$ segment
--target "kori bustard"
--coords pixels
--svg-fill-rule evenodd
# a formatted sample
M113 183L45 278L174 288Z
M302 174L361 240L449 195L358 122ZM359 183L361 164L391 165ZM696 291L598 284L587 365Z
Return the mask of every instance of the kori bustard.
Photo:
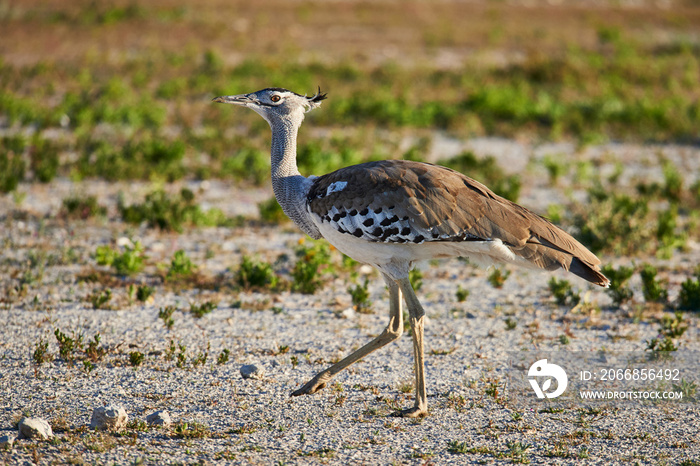
M397 160L373 162L347 167L319 177L301 175L296 165L296 137L306 112L320 106L326 96L319 91L310 98L281 88L268 88L249 94L216 97L215 102L234 104L252 109L268 122L272 131L271 154L271 174L274 193L283 210L303 232L315 239L324 238L339 250L354 259L379 270L388 287L390 296L390 317L388 326L381 334L362 347L318 374L291 395L295 396L314 393L325 386L336 374L375 350L399 338L403 330L402 297L407 305L413 340L415 381L415 405L398 413L409 418L428 414L423 356L424 311L409 282L409 271L416 261L444 257L465 256L479 263L509 263L531 268L551 270L563 268L596 285L609 286L609 281L600 271L598 258L568 234L536 214L495 194L482 184L450 169L426 163Z

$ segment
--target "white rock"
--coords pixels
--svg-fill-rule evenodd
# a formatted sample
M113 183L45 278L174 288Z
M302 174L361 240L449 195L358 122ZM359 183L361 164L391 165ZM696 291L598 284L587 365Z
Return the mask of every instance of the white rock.
M359 273L363 275L368 275L374 272L374 268L373 267L366 264L362 264L359 269Z
M167 410L161 410L153 413L147 416L146 420L149 425L156 425L166 427L170 426L172 422L169 414Z
M356 315L356 311L351 307L345 309L340 313L340 317L341 317L345 319L351 319Z
M264 375L264 370L255 365L243 365L240 369L241 376L245 379L262 379Z
M5 434L7 435L0 436L0 450L7 450L12 449L13 444L16 438L17 437L13 434Z
M117 239L116 244L121 247L123 247L134 248L134 244L130 238L126 237L121 237Z
M166 250L166 246L164 243L160 242L155 242L150 245L149 249L154 252L161 252Z
M43 419L37 418L23 418L20 422L18 426L19 433L18 438L23 439L25 438L29 439L38 438L46 440L53 437L52 429L48 422Z
M123 407L114 405L110 405L108 406L100 407L93 410L90 426L90 428L101 430L118 430L126 426L128 419L128 415Z

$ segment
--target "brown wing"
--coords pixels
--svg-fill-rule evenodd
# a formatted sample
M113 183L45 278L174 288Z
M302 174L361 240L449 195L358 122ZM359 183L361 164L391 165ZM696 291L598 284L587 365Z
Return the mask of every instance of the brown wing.
M455 241L486 241L499 239L517 255L542 268L550 270L562 267L594 283L606 286L607 280L599 271L599 259L571 236L545 219L514 203L496 195L484 185L453 170L430 164L406 161L381 161L347 167L316 179L308 195L308 209L322 222L326 221L341 231L369 241L394 242Z

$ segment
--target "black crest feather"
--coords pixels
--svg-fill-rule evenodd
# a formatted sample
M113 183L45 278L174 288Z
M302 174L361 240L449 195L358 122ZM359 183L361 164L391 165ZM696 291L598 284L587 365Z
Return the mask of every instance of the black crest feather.
M320 86L319 85L317 93L313 96L307 99L311 102L319 102L326 99L327 98L327 94L321 92Z

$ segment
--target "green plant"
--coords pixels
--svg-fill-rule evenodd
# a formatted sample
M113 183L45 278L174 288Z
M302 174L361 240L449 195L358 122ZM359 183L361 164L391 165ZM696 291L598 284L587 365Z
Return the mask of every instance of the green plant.
M126 425L126 429L137 432L148 432L149 426L145 420L141 419L130 419Z
M635 253L641 247L647 248L654 243L653 238L653 231L650 226L653 222L648 200L644 198L634 199L628 195L608 191L599 185L589 190L590 201L583 212L575 212L573 220L574 226L580 231L579 238L582 242L595 252L610 251L614 253L627 255Z
M517 326L517 320L516 320L511 317L507 317L504 322L505 322L506 326L506 330L514 330Z
M682 310L696 311L700 311L700 267L698 267L695 272L696 279L688 278L681 284L681 288L678 299L678 308Z
M220 365L226 364L229 360L230 350L224 348L220 353L217 358L217 364Z
M168 330L172 329L174 324L174 320L172 316L177 307L174 306L167 306L159 309L158 318L162 319L165 325Z
M677 351L678 347L675 341L681 337L689 327L685 324L682 312L676 311L673 317L668 315L664 315L661 320L661 325L658 336L648 341L646 350L651 351L652 355L657 356L664 353Z
M86 357L92 362L97 362L101 360L106 353L106 349L104 347L100 347L101 337L100 332L94 335L92 340L88 341L87 347L85 351Z
M236 282L242 287L248 289L275 289L278 284L279 280L271 265L267 263L257 261L247 256L243 256L241 264L235 276Z
M624 286L634 273L634 268L630 267L621 266L617 269L610 265L605 265L601 270L604 275L610 280L610 286L605 291L612 299L614 306L618 307L623 303L629 300L634 296L632 292L628 287Z
M461 283L460 286L459 284L457 290L455 293L456 298L458 302L463 302L466 300L470 293L470 291L462 287Z
M210 343L207 343L207 347L205 351L198 353L192 360L192 365L195 367L206 364L207 358L208 360L208 355L210 348Z
M91 361L87 360L83 360L83 368L84 372L88 374L92 372L96 367Z
M330 248L327 242L323 241L313 241L309 247L302 243L296 248L295 252L297 260L291 273L293 280L292 287L292 291L308 294L313 294L323 285L322 274L330 270Z
M84 134L79 137L74 149L79 153L79 158L74 168L77 174L86 177L101 177L110 181L139 179L146 180L162 180L171 181L181 178L187 173L182 163L186 148L181 140L169 141L154 131L143 131L125 140L121 138L96 138L89 134ZM137 119L139 114L152 111L141 106L137 107L132 106L124 109L130 112ZM145 95L141 105L149 106L148 99ZM151 109L158 111L156 106L151 102Z
M454 454L464 454L472 452L467 441L462 442L456 440L452 441L449 441L447 451Z
M372 313L372 303L369 298L370 294L368 288L368 280L366 277L363 285L357 284L348 288L347 291L351 296L354 309L360 313Z
M404 68L389 62L366 65L340 59L331 64L324 60L301 64L285 51L265 51L266 60L247 60L230 67L215 53L198 50L139 55L132 60L115 63L101 57L77 58L67 63L56 56L43 56L44 62L20 64L3 63L3 76L7 76L0 97L0 110L10 126L34 126L39 130L61 126L77 133L92 134L95 126L102 123L116 130L93 137L103 139L110 151L79 150L80 162L64 161L80 175L109 177L174 178L205 169L223 172L228 160L236 161L237 178L259 180L269 176L269 156L254 141L245 147L254 157L239 153L225 158L223 148L240 145L224 134L236 117L213 111L203 112L200 123L191 101L194 94L226 86L231 78L242 86L252 85L258 75L277 81L284 79L295 86L308 87L312 76L321 74L336 91L336 105L315 117L323 126L333 122L346 127L360 122L377 127L445 128L470 134L516 135L521 133L548 138L572 137L584 143L611 137L618 139L648 137L652 140L687 140L696 135L697 115L695 104L697 55L692 45L684 38L661 44L653 37L627 37L623 30L614 41L563 41L551 51L551 38L530 38L535 51L499 67L481 66L475 62L467 62L472 72L467 76L460 69ZM112 27L117 23L135 21L146 26L180 17L183 9L163 11L126 6L74 13L61 8L45 13L46 32L51 35L53 27ZM308 166L336 163L335 147L317 144L321 149L308 149ZM452 31L435 32L429 29L416 32L425 36L427 44L441 46L464 40ZM522 31L505 32L498 25L487 35L508 41ZM176 140L169 141L165 129L178 125L185 130ZM369 96L361 90L374 83L378 91ZM189 148L209 156L201 163ZM43 88L53 99L31 92ZM259 139L260 128L256 125L250 135ZM539 46L544 42L549 52L543 54ZM683 38L683 26L674 26ZM264 52L253 45L252 54ZM502 14L496 5L494 18ZM62 72L62 80L52 78ZM350 152L360 152L348 144Z
M686 231L680 231L678 226L679 220L678 205L672 204L669 209L664 210L658 213L656 231L656 238L658 243L656 253L659 258L669 259L675 250L682 250L686 247L687 239L687 235Z
M197 422L179 422L172 428L173 436L174 438L183 439L202 439L210 437L211 433L210 429L206 426Z
M288 218L282 209L275 197L272 197L258 204L260 219L264 222L272 224L279 224L288 221Z
M684 323L683 313L676 311L673 317L666 315L663 316L661 322L661 327L660 332L661 334L670 338L680 338L685 332L689 328Z
M105 289L104 291L98 292L97 291L90 295L90 301L94 309L109 309L108 302L112 299L112 294L110 289Z
M297 152L297 159L299 170L303 173L327 173L349 165L353 165L361 162L361 158L357 151L345 144L333 144L333 148L326 145L317 139L300 145Z
M431 138L422 137L416 143L406 150L400 158L403 160L406 160L420 162L427 162L425 157L428 152L429 154L430 146L432 142Z
M542 163L546 169L549 175L550 184L556 185L559 178L563 175L565 175L569 167L565 162L565 157L560 155L559 156L553 155L547 155L543 158Z
M574 291L572 285L566 279L559 280L555 277L551 277L548 283L549 289L556 301L558 305L573 307L580 303L581 300L580 293Z
M423 284L423 274L421 270L417 268L414 268L409 271L409 280L411 284L414 291L419 291Z
M640 273L642 281L642 289L644 298L646 302L659 302L664 303L668 301L668 291L656 280L657 270L656 268L649 264L645 264Z
M15 190L19 184L24 178L26 168L25 163L20 154L16 154L0 151L0 192L7 193Z
M30 162L30 166L34 175L35 179L43 183L48 183L56 176L59 166L59 148L52 141L37 136L33 137L29 148Z
M0 138L0 192L6 193L14 190L17 186L24 178L26 165L23 156L27 146L27 142L23 134L18 133Z
M532 446L521 442L511 442L509 441L505 443L509 450L509 454L508 455L513 463L528 464L530 461L527 456L527 450Z
M88 341L86 349L84 343L84 335L73 332L72 336L68 336L57 327L54 332L59 348L59 354L63 360L71 366L74 364L75 360L79 358L83 359L83 367L87 373L94 369L94 363L102 359L106 353L106 349L100 346L101 337L99 333L95 334L92 340ZM43 348L37 346L38 354L35 350L35 360L42 355ZM83 356L78 354L79 350L83 352Z
M140 366L144 359L144 354L140 352L136 351L129 353L129 357L130 365L134 367Z
M164 190L157 190L146 195L144 203L126 206L121 196L118 201L118 208L123 220L129 223L139 224L145 222L151 227L169 231L182 232L185 226L193 226L197 227L208 226L229 226L233 224L232 220L227 218L221 210L213 208L204 212L194 201L194 192L184 187L177 196L171 198Z
M190 303L190 312L195 318L200 318L216 309L218 305L218 303L211 301L207 301L201 304L194 303Z
M165 359L168 361L172 361L175 356L176 350L177 352L177 347L174 340L170 339L169 345L166 349L165 354Z
M669 192L675 192L675 188L660 188L655 185L640 184L637 188L638 196L618 192L614 187L604 187L599 180L588 191L590 202L573 207L574 214L572 218L573 225L579 230L579 239L595 252L610 252L620 255L636 255L646 252L653 252L661 258L667 258L677 249L685 249L688 237L693 230L691 221L681 219L678 204L673 201L668 209L654 209L665 196L674 196Z
M499 267L493 267L489 274L488 279L489 283L495 288L502 288L505 282L510 275L511 271L507 269L504 273Z
M660 354L677 351L678 347L672 339L667 337L663 338L656 337L646 342L647 346L646 350L652 352L650 353L654 356L659 358Z
M693 381L689 382L682 378L678 384L674 383L672 385L672 389L675 391L679 391L683 393L683 400L696 401L697 387L698 389L697 383Z
M668 160L664 160L662 164L662 169L664 178L664 182L661 194L665 199L672 203L680 203L684 190L684 182L683 177L676 167L674 163Z
M154 288L147 285L142 285L137 288L136 293L136 298L141 302L145 302L153 295L155 291Z
M546 218L550 220L553 224L557 225L561 224L564 215L565 207L560 204L550 204L547 208L547 213Z
M18 132L13 134L4 136L0 139L0 150L18 155L22 155L25 151L28 145L24 134Z
M132 275L138 273L144 269L144 262L147 258L139 241L131 244L126 244L122 253L106 245L98 246L96 252L95 257L98 265L109 266L113 267L118 275Z
M81 334L76 335L74 332L72 338L63 333L60 329L56 328L54 334L59 346L59 353L62 359L70 365L72 365L75 358L75 352L82 349L84 336Z
M336 450L328 447L324 447L319 449L305 452L299 452L299 456L308 457L329 458L333 458L336 454Z
M182 279L190 277L196 269L196 267L188 256L184 250L180 249L174 253L167 275L167 279Z
M62 200L62 215L68 218L84 220L96 216L105 216L107 212L106 208L99 205L95 196L82 197L76 196L71 196Z
M179 351L178 350L177 357L176 366L181 369L185 367L186 361L186 355L187 347L181 343L178 343L177 347ZM171 339L171 348L173 345L173 343Z
M697 204L700 204L700 180L699 178L690 188L690 193L694 202Z
M497 400L500 398L501 394L499 388L499 384L497 380L486 379L487 386L485 389L485 394Z
M42 338L36 342L34 351L32 357L35 363L38 365L51 361L53 358L49 352L48 354L48 347L49 343Z
M223 160L221 164L221 175L225 177L231 177L249 182L256 185L262 185L270 176L270 155L264 151L257 148L249 147L243 147L240 150ZM265 202L273 209L274 208L271 204L272 200Z

